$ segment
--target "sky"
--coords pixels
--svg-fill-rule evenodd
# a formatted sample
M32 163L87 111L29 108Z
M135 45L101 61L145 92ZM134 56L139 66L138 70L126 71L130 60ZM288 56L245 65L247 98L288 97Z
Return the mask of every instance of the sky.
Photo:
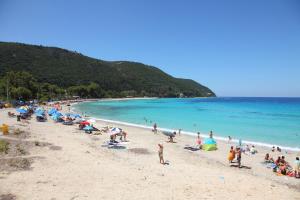
M0 41L17 42L59 47L77 51L88 56L105 60L122 60L135 61L154 66L159 68L175 77L190 78L210 88L219 96L273 96L300 97L300 1L296 0L180 0L87 0L64 0L42 0L0 0Z

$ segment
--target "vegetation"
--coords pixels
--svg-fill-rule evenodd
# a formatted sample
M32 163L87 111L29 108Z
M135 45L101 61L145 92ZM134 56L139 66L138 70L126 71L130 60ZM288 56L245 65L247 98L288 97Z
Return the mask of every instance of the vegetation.
M59 48L13 43L0 42L0 97L4 98L7 93L7 88L10 97L14 99L39 99L43 100L60 99L72 96L78 96L84 98L89 98L139 96L176 97L181 95L190 97L199 96L197 97L216 96L210 89L192 80L175 78L165 73L158 68L134 62L121 61L109 62L88 57L78 53Z
M9 143L4 140L0 140L0 153L5 153L6 155L9 149Z

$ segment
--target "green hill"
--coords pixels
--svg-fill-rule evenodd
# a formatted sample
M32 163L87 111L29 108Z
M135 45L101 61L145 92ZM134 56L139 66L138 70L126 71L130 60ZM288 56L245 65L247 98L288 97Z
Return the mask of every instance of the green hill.
M112 97L123 96L148 96L171 97L177 96L181 93L189 97L198 97L215 96L215 94L208 88L192 80L186 79L175 78L167 74L156 67L150 66L135 62L120 61L110 62L88 57L76 52L54 47L48 47L16 43L0 42L0 77L4 77L6 73L11 71L16 72L23 71L31 73L38 83L48 83L64 89L74 86L87 85L93 82L100 86L103 91L103 95Z

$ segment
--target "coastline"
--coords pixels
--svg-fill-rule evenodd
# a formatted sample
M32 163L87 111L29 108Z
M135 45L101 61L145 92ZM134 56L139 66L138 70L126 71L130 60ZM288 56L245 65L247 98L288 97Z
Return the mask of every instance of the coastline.
M272 148L273 146L278 147L280 147L282 150L296 152L300 152L300 148L296 147L292 147L275 144L261 142L257 141L247 140L242 140L243 144L253 145L258 146L264 148L268 150ZM99 121L129 126L147 129L148 130L150 130L154 127L138 124L132 123L124 121L112 120L110 119L98 118L94 116L90 116L88 117L93 118ZM127 100L146 99L158 99L156 98L118 98L114 99L108 98L109 99L97 100L93 100L96 101L118 101ZM72 112L83 113L83 111L79 110L75 110L77 109L73 106L80 103L84 103L91 102L93 101L83 101L85 102L81 102L73 103L71 105L71 110ZM187 135L192 137L196 137L197 133L195 132L185 131L181 131L182 135ZM178 132L178 130L171 129L162 127L158 127L158 130L161 131L173 132L174 131ZM220 136L214 136L214 138L218 141L227 142L228 138ZM209 136L208 134L201 132L200 131L201 137L208 138ZM232 143L234 144L238 144L240 140L236 139L232 139ZM204 97L207 98L211 98L209 97Z
M286 199L297 200L300 194L300 181L294 178L278 176L261 163L267 151L263 148L257 147L258 155L243 155L242 162L243 168L230 167L226 156L232 143L218 142L218 151L190 151L183 148L187 145L195 145L195 138L187 135L181 135L175 138L175 143L167 143L167 137L160 133L156 134L147 129L107 122L97 121L94 125L99 128L107 126L117 126L128 132L128 138L129 142L121 143L124 148L118 149L109 148L105 145L109 139L109 134L95 135L86 134L75 126L68 126L54 122L49 118L47 122L38 122L34 119L28 121L29 123L16 122L16 118L9 118L6 113L14 109L0 110L0 123L7 123L11 129L17 128L29 134L25 139L17 138L21 145L31 142L41 144L37 146L34 145L26 150L27 154L12 158L8 156L0 157L0 161L21 159L30 159L31 166L27 169L19 169L15 171L0 171L0 194L13 194L19 199L37 199L41 200L58 199L163 199L234 199L265 199L275 200ZM164 147L164 156L169 165L163 165L159 164L157 153L157 143L162 143ZM288 162L292 163L297 153L291 152L287 154L283 153L286 157ZM0 140L7 139L13 142L14 135L0 136ZM63 112L67 112L67 106L63 106ZM271 156L275 157L280 154L276 152ZM111 188L117 188L113 193Z

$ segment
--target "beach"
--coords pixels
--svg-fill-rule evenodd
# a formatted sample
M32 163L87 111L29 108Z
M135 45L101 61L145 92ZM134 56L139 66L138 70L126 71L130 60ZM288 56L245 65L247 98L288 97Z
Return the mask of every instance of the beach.
M100 128L105 126L120 127L128 133L128 142L123 143L124 148L108 148L104 145L109 139L109 135L91 135L79 130L77 125L68 126L53 122L49 117L48 122L38 122L33 118L27 123L17 122L16 118L9 118L7 112L15 109L0 109L0 123L8 124L11 130L18 129L25 132L16 136L12 133L6 136L0 135L1 140L6 140L11 143L18 142L24 149L17 154L7 155L0 154L1 163L6 163L0 167L0 196L14 199L37 199L41 200L80 199L225 199L296 199L300 200L300 179L284 176L278 176L262 164L266 153L270 153L273 158L283 154L291 165L300 152L271 152L269 148L257 147L258 153L254 155L242 155L242 162L243 168L230 167L227 158L230 146L234 144L218 141L218 151L190 151L183 148L187 145L195 145L196 137L185 135L175 136L175 143L167 143L167 137L160 133L156 134L147 129L118 124L111 122L97 121L93 126ZM164 144L164 159L170 164L166 165L159 164L158 153L158 143ZM9 160L28 159L20 165L8 165ZM66 111L66 106L62 107Z

